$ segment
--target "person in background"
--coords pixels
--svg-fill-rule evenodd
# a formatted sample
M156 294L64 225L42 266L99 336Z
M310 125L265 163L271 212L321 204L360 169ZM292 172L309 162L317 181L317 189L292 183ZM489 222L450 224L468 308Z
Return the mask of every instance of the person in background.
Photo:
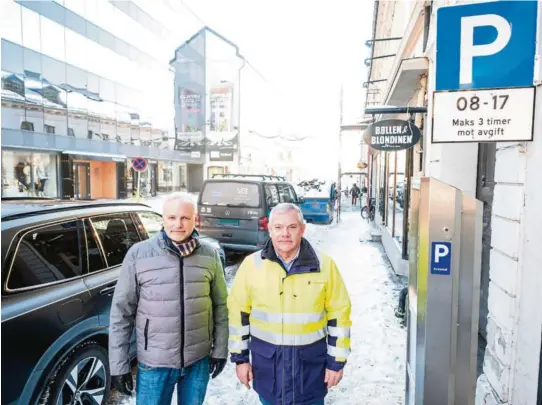
M155 405L170 404L175 386L177 386L178 404L189 405L203 405L210 374L214 378L220 374L226 365L228 332L227 290L219 254L213 247L199 240L195 225L196 205L189 195L173 194L165 200L163 208L164 225L162 231L152 238L136 244L127 252L114 294L110 316L109 355L111 374L114 387L124 394L132 395L133 385L129 354L130 340L134 326L136 330L138 367L137 372L136 401L137 405Z
M354 183L351 190L350 189L350 193L352 197L352 205L355 206L357 205L357 201L361 193L361 191L357 185L358 184Z
M273 208L270 215L270 239L263 249L245 258L238 270L228 300L230 323L229 347L231 354L231 361L236 363L236 373L240 382L249 388L252 381L263 405L322 405L329 389L340 383L350 350L351 304L348 292L335 263L329 256L316 252L309 242L303 238L305 227L303 215L298 205L283 203ZM249 354L253 357L250 363Z

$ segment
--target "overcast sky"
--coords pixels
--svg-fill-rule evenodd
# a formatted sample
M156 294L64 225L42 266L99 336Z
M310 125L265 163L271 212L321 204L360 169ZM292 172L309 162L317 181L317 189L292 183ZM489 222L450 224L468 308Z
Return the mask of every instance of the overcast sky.
M362 114L362 84L366 79L366 68L363 61L370 53L364 42L371 37L373 2L368 0L335 0L331 1L287 0L262 1L248 0L183 0L208 26L238 45L242 54L270 83L264 83L270 94L264 98L260 86L251 93L251 89L243 88L243 97L250 97L263 105L267 102L279 103L280 117L276 117L284 135L309 136L315 137L307 147L311 152L311 156L327 160L326 171L334 169L336 162L339 116L339 97L341 84L344 84L344 123L351 123Z

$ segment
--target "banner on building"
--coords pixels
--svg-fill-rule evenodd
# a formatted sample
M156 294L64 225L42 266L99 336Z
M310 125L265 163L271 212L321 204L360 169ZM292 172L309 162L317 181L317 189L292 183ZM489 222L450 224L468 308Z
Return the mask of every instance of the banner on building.
M200 93L194 90L184 87L179 87L178 92L178 106L179 104L178 125L176 131L175 150L190 152L196 151L204 154L205 148L204 123L204 109L203 102L204 96Z
M175 150L190 153L190 156L203 156L205 152L206 93L205 84L205 42L202 34L198 34L177 49L175 61L171 64L175 70Z
M234 161L234 154L238 148L238 129L235 125L235 110L233 100L233 87L221 87L219 88L212 88L210 92L209 127L206 138L206 143L211 161Z

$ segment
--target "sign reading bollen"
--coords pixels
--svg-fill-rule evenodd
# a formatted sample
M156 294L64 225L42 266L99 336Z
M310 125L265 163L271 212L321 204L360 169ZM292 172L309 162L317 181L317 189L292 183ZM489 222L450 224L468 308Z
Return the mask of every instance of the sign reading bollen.
M419 128L409 121L394 119L379 121L373 124L366 129L363 136L365 141L371 148L383 151L397 151L411 148L418 142L421 136Z

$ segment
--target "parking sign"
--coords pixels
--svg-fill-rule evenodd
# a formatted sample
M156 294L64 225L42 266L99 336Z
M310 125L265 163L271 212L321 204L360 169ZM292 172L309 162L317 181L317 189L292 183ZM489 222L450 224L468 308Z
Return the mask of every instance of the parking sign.
M451 275L451 264L452 244L449 242L433 242L431 252L431 264L430 273L436 275Z
M436 67L436 90L457 90L533 86L534 66L536 50L537 18L537 1L497 1L444 7L439 8L437 12Z
M433 95L432 124L432 143L497 142L529 141L533 139L534 104L535 98L534 79L537 26L537 1L494 1L438 8L437 14L436 65L436 90Z

